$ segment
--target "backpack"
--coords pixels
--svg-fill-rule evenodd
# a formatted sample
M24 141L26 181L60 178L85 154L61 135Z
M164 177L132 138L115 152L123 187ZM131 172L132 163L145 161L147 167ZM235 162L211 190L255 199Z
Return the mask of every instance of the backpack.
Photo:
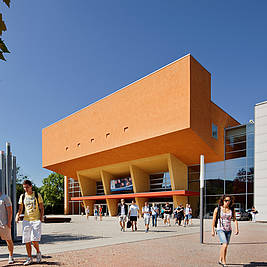
M34 191L35 200L36 199L37 200L37 204L40 211L39 201L39 197L37 193L37 198ZM22 201L23 207L24 209L24 204L25 194L26 193L22 194Z

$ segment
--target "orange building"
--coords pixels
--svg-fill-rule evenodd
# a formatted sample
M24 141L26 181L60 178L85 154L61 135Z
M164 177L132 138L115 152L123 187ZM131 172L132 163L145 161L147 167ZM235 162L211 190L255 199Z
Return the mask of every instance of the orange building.
M107 204L109 215L116 215L119 198L131 199L135 198L138 205L142 206L145 201L169 201L176 205L180 202L184 204L188 201L188 197L198 195L198 190L188 192L188 166L198 164L200 155L204 153L206 162L224 161L224 134L225 128L239 125L238 122L211 101L211 74L189 54L181 58L73 114L49 126L42 131L43 167L66 176L65 197L65 214L69 213L69 205L70 201L82 200L85 206L89 205L91 213L95 204ZM68 186L67 181L71 178L79 183L81 193L69 199ZM121 192L112 190L111 184L127 178L130 183L129 190Z

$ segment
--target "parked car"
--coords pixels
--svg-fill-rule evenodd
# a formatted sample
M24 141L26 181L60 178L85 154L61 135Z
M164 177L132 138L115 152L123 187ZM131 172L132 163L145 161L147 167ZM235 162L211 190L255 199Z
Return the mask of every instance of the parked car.
M250 220L251 218L251 214L245 211L244 209L240 208L235 208L236 219L241 221L242 220Z

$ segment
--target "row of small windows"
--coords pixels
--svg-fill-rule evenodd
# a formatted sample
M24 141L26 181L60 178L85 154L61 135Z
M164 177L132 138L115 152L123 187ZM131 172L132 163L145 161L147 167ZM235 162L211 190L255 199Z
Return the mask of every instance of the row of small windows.
M108 139L111 135L111 133L109 132L107 133L106 134L106 139ZM128 127L124 127L123 129L124 133L128 131L129 128ZM96 141L95 138L91 138L90 141L92 143L94 143ZM77 143L77 147L80 147L81 145L81 143ZM67 147L66 145L65 150L68 151L69 149L68 145Z

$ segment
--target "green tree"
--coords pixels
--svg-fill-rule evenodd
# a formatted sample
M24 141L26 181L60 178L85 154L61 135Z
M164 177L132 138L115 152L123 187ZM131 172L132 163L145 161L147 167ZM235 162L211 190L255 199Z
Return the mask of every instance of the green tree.
M21 167L19 166L17 166L16 173L17 176L16 181L16 196L17 202L18 202L20 195L25 193L23 187L23 181L27 179L30 180L32 180L26 175L22 174L21 169ZM32 182L33 188L33 192L34 190L37 194L40 191L36 185Z
M43 185L40 189L40 191L43 197L45 210L46 210L46 213L61 213L63 212L64 202L64 176L60 174L56 173L51 173L48 177L43 179Z
M4 53L10 53L3 40L0 38L0 59L5 61L6 60L3 54ZM2 18L2 14L0 12L0 36L2 35L2 32L7 30L6 24L5 23ZM3 0L4 3L9 7L10 7L10 0Z

